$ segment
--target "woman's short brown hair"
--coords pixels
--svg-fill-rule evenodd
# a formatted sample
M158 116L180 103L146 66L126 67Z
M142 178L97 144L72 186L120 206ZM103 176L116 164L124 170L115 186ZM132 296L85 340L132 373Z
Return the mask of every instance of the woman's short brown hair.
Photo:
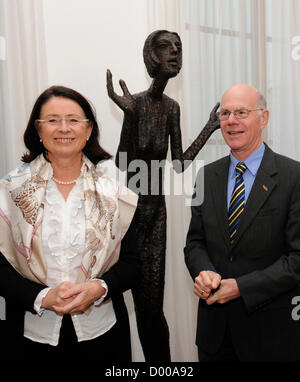
M101 147L98 140L99 136L99 129L94 108L90 102L78 92L70 88L62 86L51 86L42 93L37 99L33 107L24 135L24 141L26 148L30 151L23 155L22 160L23 162L28 163L35 159L39 155L42 153L47 160L46 150L42 143L36 128L36 120L40 118L40 112L43 105L52 97L61 97L73 100L80 105L84 112L86 117L93 126L91 134L82 152L96 165L98 162L109 159L113 157Z

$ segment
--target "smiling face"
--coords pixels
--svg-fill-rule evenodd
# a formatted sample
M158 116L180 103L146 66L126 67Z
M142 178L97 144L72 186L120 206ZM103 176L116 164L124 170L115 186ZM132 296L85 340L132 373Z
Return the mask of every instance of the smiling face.
M88 122L81 122L75 126L69 126L64 119L57 126L53 126L46 122L37 122L37 130L39 135L42 140L44 146L48 152L48 156L50 161L63 158L71 159L82 155L82 151L86 144L86 142L90 135L92 130L92 125ZM42 106L39 119L44 120L48 120L52 118L73 118L79 120L87 119L80 105L76 102L68 98L60 97L52 97Z
M258 111L251 111L246 119L238 119L231 113L228 119L229 120L221 121L221 131L226 142L237 159L242 160L246 159L250 155L259 147L262 142L262 131L266 126L268 122L269 112L265 109ZM252 110L260 108L259 103L259 94L257 90L249 85L239 84L230 88L223 96L221 102L221 110L227 110L231 112L235 110L244 108L247 109Z
M156 38L153 45L155 53L160 63L159 70L160 75L170 78L176 76L179 72L181 68L182 64L182 45L180 40L177 35L172 33L166 32L161 32Z

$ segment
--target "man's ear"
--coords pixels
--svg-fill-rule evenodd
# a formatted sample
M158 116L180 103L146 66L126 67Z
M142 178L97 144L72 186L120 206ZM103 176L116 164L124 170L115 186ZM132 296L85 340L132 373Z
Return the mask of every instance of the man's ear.
M266 127L268 123L269 117L269 110L267 109L263 109L261 115L261 127L262 129Z

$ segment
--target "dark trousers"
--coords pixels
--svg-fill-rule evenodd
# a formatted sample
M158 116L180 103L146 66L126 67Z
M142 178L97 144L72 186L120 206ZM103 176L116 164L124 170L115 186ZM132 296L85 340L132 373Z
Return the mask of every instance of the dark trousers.
M198 352L199 362L239 362L239 360L236 354L232 343L230 330L227 326L225 333L223 341L221 346L217 353L211 354L208 353L198 347Z

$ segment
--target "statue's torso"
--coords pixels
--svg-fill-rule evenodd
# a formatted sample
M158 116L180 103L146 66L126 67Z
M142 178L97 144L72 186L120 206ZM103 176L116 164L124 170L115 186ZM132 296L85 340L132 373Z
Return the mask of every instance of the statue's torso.
M168 150L169 140L170 120L172 116L171 114L173 110L174 102L172 99L164 95L160 100L153 100L146 92L135 95L136 101L136 133L133 138L134 140L136 159L142 159L148 162L150 160L161 160L166 159Z

